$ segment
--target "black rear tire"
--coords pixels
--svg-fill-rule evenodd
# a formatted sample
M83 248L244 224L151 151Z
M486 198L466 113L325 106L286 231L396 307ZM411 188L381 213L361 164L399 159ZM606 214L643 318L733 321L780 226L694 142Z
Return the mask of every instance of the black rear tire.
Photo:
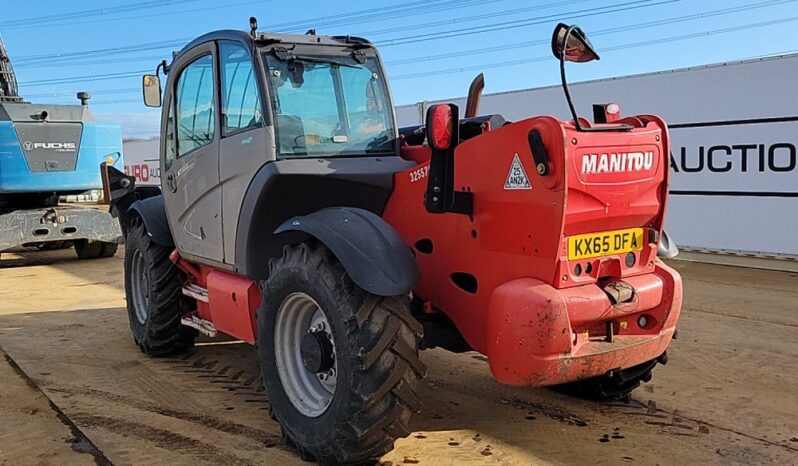
M141 219L133 219L126 241L125 250L125 288L129 321L134 340L143 353L152 356L163 356L181 352L193 346L197 331L181 324L181 320L185 307L181 288L184 281L183 273L168 259L172 249L156 244L147 232Z
M405 296L382 297L370 294L356 286L333 254L321 244L314 242L285 247L281 258L270 261L270 278L262 284L264 298L258 313L259 339L257 347L264 381L270 400L273 418L280 423L287 443L297 448L302 458L325 464L361 463L372 460L393 449L395 440L410 435L409 422L412 413L420 411L421 404L416 394L418 380L426 374L426 366L419 360L418 346L424 328L410 315L409 297ZM326 338L332 341L337 371L337 381L328 404L319 415L304 415L287 393L291 388L281 378L277 363L275 331L279 312L289 312L283 304L296 295L309 296L324 314L331 330ZM319 375L306 371L311 378Z
M118 244L109 242L86 240L81 240L75 241L74 245L75 251L79 259L84 260L88 259L105 258L114 256L118 248Z
M598 401L608 401L615 400L628 401L631 392L638 388L642 382L647 382L651 380L653 370L659 361L666 361L665 355L659 358L625 369L615 371L611 374L604 375L553 387L557 391L580 398Z
M115 255L118 250L119 245L117 243L105 242L103 244L104 246L103 251L100 256L102 258L106 258L115 256Z

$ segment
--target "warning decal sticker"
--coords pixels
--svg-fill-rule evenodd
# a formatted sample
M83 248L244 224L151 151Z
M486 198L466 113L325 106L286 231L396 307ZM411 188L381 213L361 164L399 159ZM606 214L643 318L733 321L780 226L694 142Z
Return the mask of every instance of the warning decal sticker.
M530 189L532 188L528 177L524 169L517 152L514 156L513 161L504 186L504 190L513 190Z

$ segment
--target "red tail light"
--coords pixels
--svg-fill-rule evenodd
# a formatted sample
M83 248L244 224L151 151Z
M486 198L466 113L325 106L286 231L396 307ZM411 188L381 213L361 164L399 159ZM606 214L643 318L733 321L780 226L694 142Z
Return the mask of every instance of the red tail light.
M454 125L452 110L449 105L435 105L431 112L431 119L426 123L431 126L428 130L428 137L430 146L435 150L444 151L448 150L452 144L453 132L453 123Z

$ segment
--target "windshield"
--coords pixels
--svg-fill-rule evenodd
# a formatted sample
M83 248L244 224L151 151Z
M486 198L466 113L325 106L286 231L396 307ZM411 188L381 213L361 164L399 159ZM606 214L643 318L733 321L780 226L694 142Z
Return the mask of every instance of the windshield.
M384 78L376 58L360 55L361 64L351 55L304 55L291 52L277 57L275 53L264 52L271 98L274 112L278 150L281 155L295 156L336 155L351 155L381 153L391 153L395 151L396 132Z

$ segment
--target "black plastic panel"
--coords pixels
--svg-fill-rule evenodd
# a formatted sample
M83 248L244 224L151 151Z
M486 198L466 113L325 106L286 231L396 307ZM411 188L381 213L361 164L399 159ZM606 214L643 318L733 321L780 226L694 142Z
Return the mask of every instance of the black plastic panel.
M283 246L289 239L276 236L274 232L281 224L292 217L306 215L324 208L345 206L359 208L381 215L392 191L394 174L415 165L398 157L387 157L366 157L317 159L313 158L289 159L268 163L256 174L246 194L239 217L236 238L235 269L239 273L255 279L265 279L268 275L268 259L281 255Z

